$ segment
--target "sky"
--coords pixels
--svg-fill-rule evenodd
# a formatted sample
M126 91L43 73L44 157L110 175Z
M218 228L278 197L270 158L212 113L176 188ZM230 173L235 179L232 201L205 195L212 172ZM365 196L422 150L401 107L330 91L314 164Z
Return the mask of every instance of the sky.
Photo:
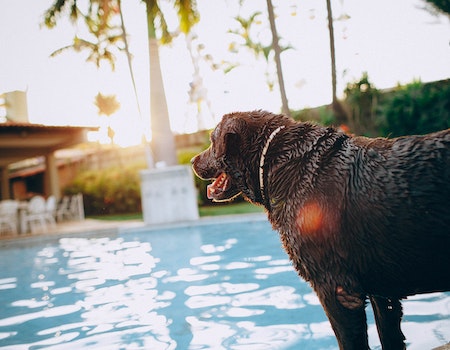
M29 122L51 125L101 125L103 134L106 123L110 123L116 133L115 141L123 146L140 143L142 130L149 134L150 123L148 49L144 2L137 0L123 2L124 20L127 28L141 111L139 115L124 54L117 53L116 69L113 73L107 63L98 68L94 64L85 62L86 54L67 52L50 58L52 52L71 43L77 29L64 19L52 31L42 26L43 13L52 4L52 0L0 0L0 93L16 90L27 91ZM379 0L375 1L347 0L334 0L333 15L338 18L345 14L351 18L344 21L335 21L338 95L342 96L346 84L360 78L363 72L367 72L372 83L380 89L408 83L418 78L424 82L450 78L450 20L444 16L435 17L423 9L424 0ZM207 62L201 61L200 72L209 105L202 105L203 127L214 127L224 113L241 110L266 109L277 113L282 109L277 87L269 91L265 76L266 64L264 60L256 60L253 54L243 49L237 54L228 50L230 44L238 38L228 31L239 27L233 17L239 15L246 17L257 10L262 12L257 30L261 42L270 43L265 0L247 0L241 8L238 0L197 0L201 20L194 29L198 37L194 43L204 44L203 54L209 54L216 63L229 62L239 65L226 75L222 69L213 70ZM293 48L284 52L281 57L290 109L297 109L328 104L331 100L331 81L329 47L325 1L303 0L273 0L277 17L277 27L283 45L288 44ZM171 45L160 48L160 57L172 129L175 133L194 132L197 127L197 106L189 102L188 90L193 78L193 65L187 50L185 37L180 36ZM120 110L109 118L99 116L93 99L99 92L105 95L115 95L121 106ZM175 30L176 22L169 2L163 1L170 27Z

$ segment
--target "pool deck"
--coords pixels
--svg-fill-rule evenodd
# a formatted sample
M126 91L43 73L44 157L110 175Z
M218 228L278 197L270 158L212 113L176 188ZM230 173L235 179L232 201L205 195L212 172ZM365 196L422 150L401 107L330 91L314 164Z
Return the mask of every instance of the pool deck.
M254 214L245 214L203 217L197 220L153 225L147 225L141 220L135 220L113 221L93 219L87 219L79 221L72 221L57 223L56 226L45 231L41 231L33 234L29 233L23 234L4 234L0 235L0 241L14 241L40 237L54 237L81 234L87 234L98 235L103 233L108 234L114 234L147 230L151 231L161 229L177 227L190 227L198 225L217 224L224 223L267 220L266 214L256 213Z

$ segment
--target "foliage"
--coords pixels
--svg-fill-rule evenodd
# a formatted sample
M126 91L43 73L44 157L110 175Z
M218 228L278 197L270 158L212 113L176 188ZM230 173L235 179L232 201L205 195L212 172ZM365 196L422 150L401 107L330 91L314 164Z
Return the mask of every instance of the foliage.
M405 86L399 86L393 91L387 95L385 100L382 105L381 112L380 131L382 135L391 137L413 134L423 134L440 130L445 129L450 127L450 80L443 81L426 84L416 81Z
M448 16L450 16L450 1L448 0L424 0L427 4L431 6L433 10L437 11L436 12L445 14Z
M89 54L86 61L95 63L98 68L102 61L107 61L114 71L115 65L115 59L114 50L123 50L123 33L120 25L114 23L115 18L119 15L119 2L116 0L90 0L87 9L83 11L76 0L56 0L54 4L44 13L44 24L50 29L55 27L59 18L63 15L68 15L72 23L83 22L89 34L89 38L82 38L77 35L74 36L72 44L66 46L54 51L51 55L52 57L68 50L75 50L76 52L87 51Z
M120 108L120 104L117 100L116 96L114 95L104 95L99 92L96 96L95 99L95 105L97 106L99 115L104 115L109 116L113 114Z
M94 170L84 171L78 174L73 183L64 190L65 194L69 194L83 193L85 209L86 215L100 215L137 212L141 210L141 201L139 171L146 166L140 164L129 166L120 166L99 170Z
M423 134L445 129L450 127L450 79L429 83L413 82L404 86L399 85L395 89L385 90L379 90L371 83L367 73L364 73L360 79L348 84L345 90L345 99L342 104L348 112L348 125L338 125L344 129L348 127L352 134L369 136L373 137L380 136L397 136L415 134ZM325 125L335 124L336 120L332 110L327 106L322 106L292 112L294 119L302 121L313 121Z
M123 50L124 40L123 26L120 25L121 20L119 19L121 2L118 0L88 0L87 10L83 10L78 1L74 0L55 0L53 4L44 14L44 23L49 29L55 28L60 17L68 16L72 23L76 24L81 21L85 26L88 31L90 39L82 38L76 35L73 40L72 44L68 45L53 52L52 57L70 49L77 51L89 51L88 62L94 62L99 68L101 61L107 61L114 70L116 57L113 52L117 49ZM176 33L169 30L164 14L159 5L159 0L143 0L147 5L150 31L156 38L156 30L159 31L160 42L163 44L169 44ZM174 0L174 8L177 13L179 21L179 31L185 34L199 21L199 13L198 13L195 0Z
M171 32L165 19L164 12L162 11L158 0L143 0L147 6L147 13L149 20L148 24L149 26L150 36L156 38L156 31L158 28L159 34L159 38L161 45L170 44L177 32ZM191 29L200 19L195 0L174 0L174 9L176 10L179 23L179 31L185 34L189 33Z
M347 117L348 119L349 128L355 133L359 135L376 136L378 132L377 117L376 113L378 100L380 94L378 90L370 81L367 72L364 72L361 78L358 80L347 84L345 91L345 101L350 110Z
M262 55L266 61L269 61L269 54L271 50L271 45L265 45L258 39L252 38L253 34L252 34L254 26L260 24L260 21L257 19L261 14L260 10L254 13L247 19L237 15L234 19L239 23L239 28L234 30L230 30L229 33L233 34L240 38L242 42L239 46L245 47L254 53L255 57L257 58ZM237 43L233 42L229 48L233 53L238 53Z
M179 22L180 31L185 34L189 33L192 27L199 21L200 17L197 9L196 0L174 0L174 7L176 8Z
M238 42L232 42L229 47L230 52L238 54L239 52L239 48L245 48L254 54L256 59L263 57L266 62L266 70L265 74L268 87L272 91L275 85L275 79L272 75L271 71L275 70L271 67L272 63L272 56L274 52L273 42L272 41L265 45L261 37L264 37L254 28L262 23L259 18L262 14L259 10L246 18L241 16L237 16L234 18L239 25L237 29L231 30L228 32L234 35L237 39ZM239 66L238 62L229 65L225 72L226 73ZM282 52L292 48L289 44L285 46L280 46L280 52Z
M306 108L302 110L294 111L291 112L293 119L299 121L312 121L326 126L335 124L336 120L332 109L328 106L321 106L316 108Z

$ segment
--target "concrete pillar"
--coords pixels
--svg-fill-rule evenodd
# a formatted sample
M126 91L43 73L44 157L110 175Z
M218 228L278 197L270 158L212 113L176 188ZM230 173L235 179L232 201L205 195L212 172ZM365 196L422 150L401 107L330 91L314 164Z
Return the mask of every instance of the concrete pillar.
M58 200L60 197L59 179L58 172L55 154L51 153L46 155L45 159L46 161L46 166L44 175L45 185L45 189L47 196L54 195Z
M192 171L190 166L178 165L157 169L145 170L141 171L141 188L143 219L146 224L152 224L171 223L189 220L195 220L199 218L197 199L197 194L194 182Z
M9 182L9 177L8 166L5 166L0 168L1 186L1 199L9 199L11 198Z

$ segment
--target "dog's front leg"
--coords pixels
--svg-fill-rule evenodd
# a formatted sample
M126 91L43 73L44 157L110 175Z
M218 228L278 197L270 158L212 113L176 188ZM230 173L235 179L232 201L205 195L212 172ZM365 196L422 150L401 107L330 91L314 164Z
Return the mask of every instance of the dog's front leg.
M378 332L383 349L388 350L402 350L406 349L404 341L405 339L400 326L402 315L403 317L401 302L397 299L391 299L380 297L370 296L370 299L374 313Z
M351 294L346 292L340 287L331 289L329 286L326 288L316 288L316 292L330 322L336 336L340 350L365 350L369 349L367 331L367 325L365 309L365 296L358 294Z

